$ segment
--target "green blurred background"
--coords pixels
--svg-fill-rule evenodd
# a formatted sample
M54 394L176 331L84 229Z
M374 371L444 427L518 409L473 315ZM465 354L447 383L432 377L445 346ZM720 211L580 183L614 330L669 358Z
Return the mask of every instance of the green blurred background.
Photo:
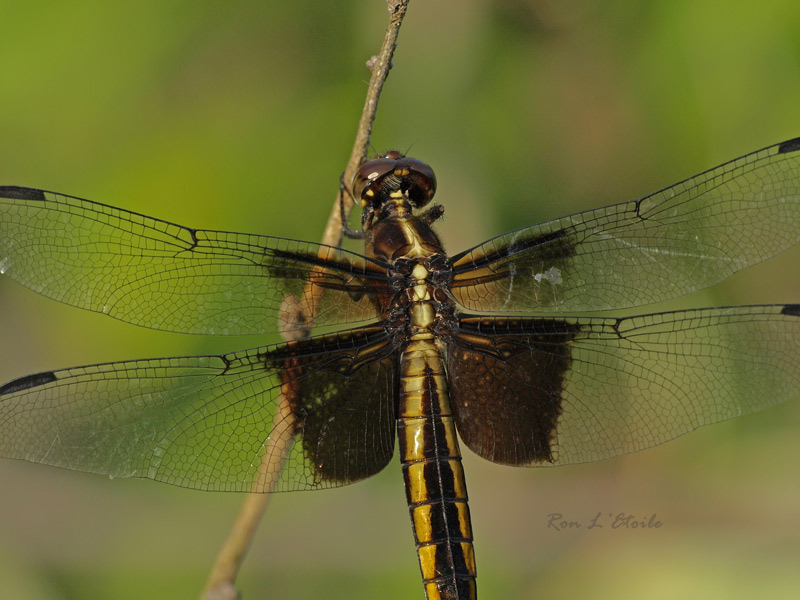
M448 249L458 251L506 230L591 207L638 197L739 155L800 134L800 4L796 0L728 1L451 1L412 2L379 113L373 143L377 149L406 149L434 165L447 215L440 229ZM349 152L368 77L364 63L381 43L386 21L385 1L185 2L148 0L135 3L4 3L0 9L0 183L55 189L188 225L318 240ZM656 449L600 463L557 469L519 470L492 465L465 451L482 598L784 598L800 593L800 407L794 401L763 413L705 429ZM0 460L0 597L20 599L194 599L241 501L238 495L193 492L147 481L117 480ZM240 577L245 599L419 598L422 594L398 463L368 482L332 491L275 495ZM40 298L9 281L0 281L0 382L44 369L120 359L233 350L273 341L265 338L214 339L150 332ZM674 306L800 301L800 251L792 251ZM548 513L586 522L597 513L657 514L661 529L553 531L547 528Z

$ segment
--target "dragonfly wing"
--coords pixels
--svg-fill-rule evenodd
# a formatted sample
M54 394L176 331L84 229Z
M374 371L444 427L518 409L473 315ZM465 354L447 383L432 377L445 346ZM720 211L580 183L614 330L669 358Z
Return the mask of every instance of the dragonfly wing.
M560 465L598 460L655 446L698 428L772 406L800 394L800 305L765 305L681 311L622 318L521 318L462 317L460 331L453 337L448 352L448 377L458 431L467 446L489 461L519 466Z
M0 272L37 292L64 303L105 314L130 323L161 330L203 334L260 334L367 321L377 316L370 292L386 290L384 265L357 255L328 246L280 238L209 230L197 230L74 197L34 189L0 186ZM297 307L313 315L313 322L297 323Z
M757 151L691 178L642 199L583 212L505 234L454 257L452 292L456 300L470 311L577 312L626 308L675 298L719 282L739 270L764 260L800 242L800 138Z
M366 328L343 335L323 336L223 355L151 359L93 365L37 374L0 386L0 456L120 477L144 477L184 487L207 490L264 492L339 486L362 479L379 471L390 461L394 446L393 392L395 376L392 350L382 328Z

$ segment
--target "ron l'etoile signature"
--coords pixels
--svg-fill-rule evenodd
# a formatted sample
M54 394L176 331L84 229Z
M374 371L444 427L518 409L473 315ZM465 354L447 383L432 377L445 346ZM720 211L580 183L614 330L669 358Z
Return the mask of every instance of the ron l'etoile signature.
M583 529L587 530L598 529L616 530L621 529L657 529L662 527L663 523L658 517L656 513L645 515L640 515L624 512L613 513L597 512L592 518L579 520L569 518L561 513L548 513L547 518L547 529L558 531L577 529Z

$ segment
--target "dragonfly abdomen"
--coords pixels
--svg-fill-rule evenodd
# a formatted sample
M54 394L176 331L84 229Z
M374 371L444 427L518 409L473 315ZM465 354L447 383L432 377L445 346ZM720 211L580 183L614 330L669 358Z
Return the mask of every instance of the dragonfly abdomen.
M432 339L416 339L409 343L401 357L400 402L398 421L398 434L407 498L427 600L474 600L476 596L476 574L468 498L454 421L448 395L444 367L440 352Z

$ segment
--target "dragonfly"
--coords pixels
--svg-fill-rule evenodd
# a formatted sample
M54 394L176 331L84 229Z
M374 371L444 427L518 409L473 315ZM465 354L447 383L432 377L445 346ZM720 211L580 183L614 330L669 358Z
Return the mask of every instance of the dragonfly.
M285 342L224 354L110 362L27 375L0 386L0 456L119 477L140 477L200 490L268 493L337 487L371 477L391 462L397 443L425 596L429 600L477 599L475 551L459 441L485 460L520 467L554 466L599 460L655 446L700 427L756 411L800 395L800 303L719 307L615 317L591 315L669 300L706 287L800 242L800 137L753 152L643 198L583 212L506 233L458 254L447 254L433 228L445 210L432 202L438 183L428 164L392 151L362 164L349 189L362 210L363 255L335 247L269 236L191 228L79 198L31 188L0 186L0 274L46 297L150 329L207 335L283 334Z

